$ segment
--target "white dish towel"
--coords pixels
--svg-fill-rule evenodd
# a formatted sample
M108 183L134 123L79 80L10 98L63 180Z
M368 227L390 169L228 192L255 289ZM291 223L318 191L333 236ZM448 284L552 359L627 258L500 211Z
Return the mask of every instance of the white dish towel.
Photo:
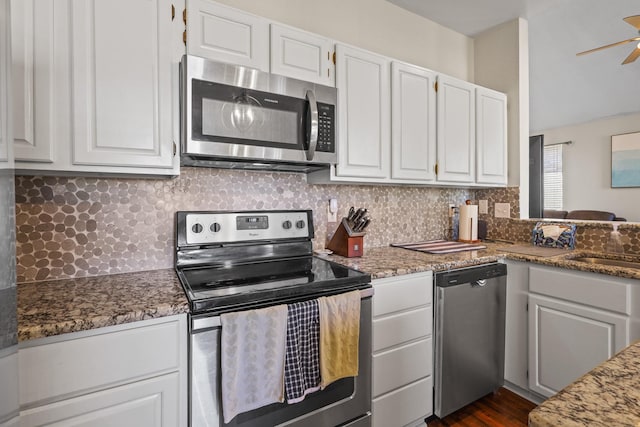
M221 319L222 328L221 339L221 361L222 381L221 388L224 422L228 423L237 415L276 402L284 402L284 369L287 317L287 305L279 305L262 309L222 314Z

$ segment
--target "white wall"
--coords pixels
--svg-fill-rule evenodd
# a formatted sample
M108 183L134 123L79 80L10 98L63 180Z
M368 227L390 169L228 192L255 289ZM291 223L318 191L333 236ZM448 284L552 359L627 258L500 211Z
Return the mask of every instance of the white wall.
M529 105L528 26L527 21L520 18L501 24L478 35L475 39L475 83L506 93L508 102L508 186L520 186L520 213L528 213L528 169Z
M609 211L626 218L630 221L640 221L640 188L611 188L611 136L614 135L640 131L640 112L564 127L534 133L544 135L545 144L568 141L574 142L563 147L564 210L588 209Z
M474 58L473 39L442 26L383 0L217 0L220 2L283 23L332 38L336 40L447 74L464 80L474 82Z

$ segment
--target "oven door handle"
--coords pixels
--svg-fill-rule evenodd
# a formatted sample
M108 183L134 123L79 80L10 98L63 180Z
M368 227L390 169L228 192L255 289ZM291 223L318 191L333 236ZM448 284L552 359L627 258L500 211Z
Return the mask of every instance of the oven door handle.
M221 323L220 316L216 316L212 317L208 317L198 318L192 319L192 332L196 332L201 330L221 327ZM373 296L374 292L373 286L365 289L360 290L361 295L361 299L367 298Z
M313 160L315 153L317 145L318 139L319 127L318 108L316 99L315 94L312 90L307 90L306 94L306 98L309 103L310 120L309 139L309 143L308 148L306 152L306 159L309 161Z

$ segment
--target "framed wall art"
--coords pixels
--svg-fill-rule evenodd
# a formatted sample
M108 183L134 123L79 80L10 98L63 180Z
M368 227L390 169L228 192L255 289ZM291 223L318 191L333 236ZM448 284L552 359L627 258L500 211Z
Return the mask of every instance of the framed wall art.
M639 132L611 136L611 188L640 187L640 132Z

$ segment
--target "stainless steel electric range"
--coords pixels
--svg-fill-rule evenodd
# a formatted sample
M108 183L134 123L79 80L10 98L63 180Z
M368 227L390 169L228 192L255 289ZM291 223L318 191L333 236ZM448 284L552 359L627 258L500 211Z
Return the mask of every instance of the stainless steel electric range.
M311 210L287 211L223 211L211 212L193 211L177 213L175 267L190 304L189 326L190 382L189 387L190 425L194 427L217 426L336 426L371 426L371 299L372 291L369 275L312 255L313 225ZM292 404L276 403L238 415L227 424L223 423L220 390L220 314L302 301L360 289L361 295L361 308L359 350L359 376L338 380L321 391L313 393L300 403Z

